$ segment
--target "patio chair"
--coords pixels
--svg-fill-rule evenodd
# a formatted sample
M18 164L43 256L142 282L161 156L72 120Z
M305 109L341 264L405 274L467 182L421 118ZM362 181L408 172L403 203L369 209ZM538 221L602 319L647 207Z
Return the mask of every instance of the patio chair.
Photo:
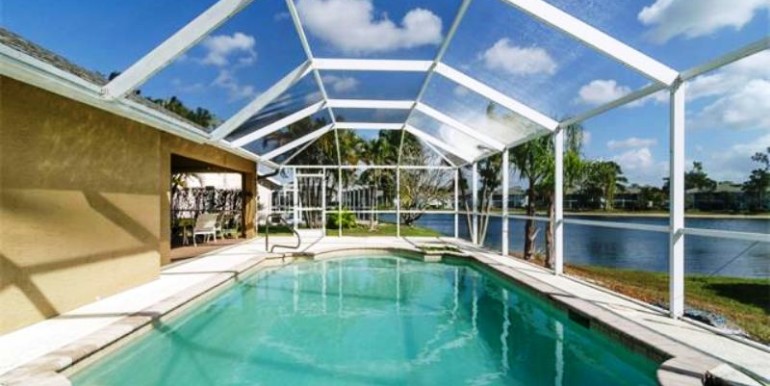
M193 231L193 244L197 247L196 239L197 235L204 235L204 243L208 241L208 236L213 236L216 243L216 233L217 221L219 214L215 213L204 213L200 214L196 220L195 225Z
M236 224L234 221L235 215L231 213L223 213L217 222L217 226L216 230L222 239L229 238L234 238L233 234L237 232Z

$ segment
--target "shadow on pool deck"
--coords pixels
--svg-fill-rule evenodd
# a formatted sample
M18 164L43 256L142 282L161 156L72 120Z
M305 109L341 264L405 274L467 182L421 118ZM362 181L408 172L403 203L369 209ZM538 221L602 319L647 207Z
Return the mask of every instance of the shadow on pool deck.
M203 254L211 252L221 248L233 245L244 241L246 240L241 238L231 239L227 238L225 239L219 239L215 242L204 243L200 243L196 246L190 245L176 247L171 250L170 255L171 261L175 262L199 256Z

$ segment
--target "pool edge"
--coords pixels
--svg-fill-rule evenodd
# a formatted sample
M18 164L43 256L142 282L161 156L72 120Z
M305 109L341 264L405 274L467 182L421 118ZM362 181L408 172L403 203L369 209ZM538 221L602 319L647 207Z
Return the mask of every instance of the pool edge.
M136 313L124 317L80 339L9 371L0 377L0 385L71 385L68 375L130 342L151 329L154 323L173 317L187 309L216 295L241 276L262 268L290 264L300 258L322 260L359 254L366 256L374 256L385 253L426 261L436 261L435 254L422 252L419 248L357 246L346 248L337 248L314 252L290 252L270 257L254 257L208 279L170 296ZM724 363L717 359L656 332L612 311L570 294L527 274L494 261L479 252L464 250L460 253L441 253L440 261L447 257L474 262L505 280L510 280L562 310L575 313L590 320L590 326L627 346L632 350L661 363L656 372L657 382L662 385L702 385L711 370Z

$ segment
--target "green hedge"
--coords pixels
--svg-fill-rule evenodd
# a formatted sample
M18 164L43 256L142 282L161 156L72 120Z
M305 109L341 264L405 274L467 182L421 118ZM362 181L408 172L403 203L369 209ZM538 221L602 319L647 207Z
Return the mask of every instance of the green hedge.
M338 229L340 225L340 216L341 218L341 224L343 229L349 229L354 228L357 226L355 214L351 211L343 210L341 214L335 211L335 212L328 213L327 228Z

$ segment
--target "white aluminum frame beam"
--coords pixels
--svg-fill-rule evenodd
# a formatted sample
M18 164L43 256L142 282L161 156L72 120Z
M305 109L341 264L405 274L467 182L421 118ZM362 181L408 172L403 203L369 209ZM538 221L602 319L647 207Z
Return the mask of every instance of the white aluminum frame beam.
M423 139L423 143L442 158L445 162L447 162L450 166L455 167L457 166L455 162L454 162L446 155L440 151L438 150L437 146L431 143L430 143Z
M214 130L211 134L211 141L216 141L224 138L255 114L263 109L307 75L311 69L309 60L302 64L290 72L264 92L258 96L248 104Z
M307 149L309 147L313 145L320 137L318 137L311 140L300 146L300 148L292 153L288 158L281 163L282 166L289 166L288 164L297 156ZM326 165L329 166L331 165Z
M473 158L464 153L460 150L451 145L432 136L426 133L419 129L407 124L404 126L404 130L409 133L421 139L430 144L440 148L466 161L467 162L471 162Z
M484 134L441 112L423 103L419 102L415 106L415 110L419 111L438 121L464 133L482 142L491 148L500 151L507 147L503 143Z
M542 0L503 0L506 2L548 25L569 35L595 49L656 81L671 86L678 77L678 72L633 48L554 6Z
M331 108L343 108L366 109L388 109L409 110L414 106L415 102L410 100L376 100L354 99L328 99L327 106Z
M669 309L671 318L678 318L682 316L684 311L684 281L685 235L684 231L685 225L684 207L685 203L685 102L685 82L674 84L670 91L670 165L669 179L670 183L669 192L669 221L670 225L669 236Z
M143 83L150 77L166 66L188 49L194 45L227 20L252 2L252 0L219 0L206 10L127 69L103 87L103 95L109 99L116 99L122 97Z
M313 66L315 59L302 23L295 5L294 0L285 0L286 5L306 56L311 63L312 72L316 80L317 85L322 95L324 102L328 101L329 97L324 84L319 70ZM338 135L335 129L335 141L338 159L338 164L342 163ZM328 108L329 113L332 123L336 123L336 116L332 108Z
M269 152L263 155L262 158L266 160L269 160L279 155L291 150L317 138L318 138L331 130L334 126L332 123L323 127L313 131L284 145Z
M435 70L436 65L441 62L442 59L457 30L469 7L472 0L462 0L460 7L445 37L442 42L436 55L430 65L427 71L427 74L415 99L416 102L414 107L410 111L404 124L404 127L409 121L427 89ZM400 165L402 151L404 140L404 134L405 130L403 130L398 150L398 162Z
M313 61L313 69L325 71L382 71L405 72L427 72L430 68L433 62L421 60L390 60L368 59L344 59L322 58L315 58Z
M231 145L235 147L241 147L294 123L309 116L316 113L324 108L325 103L322 101L317 103L296 112L246 135L230 142Z
M701 74L720 68L749 56L770 48L770 37L766 37L721 56L709 62L697 66L682 72L680 76L681 80L684 81L691 79Z
M558 126L558 122L530 107L465 74L443 63L438 63L435 68L435 72L468 89L526 118L553 132Z
M559 127L565 127L577 123L582 122L596 116L608 111L643 98L665 89L668 86L658 83L652 83L640 89L623 96L617 99L591 109L576 116L560 122Z
M338 122L334 125L336 129L363 130L398 130L402 129L404 125L401 123L387 123L365 122Z
M553 240L554 263L553 270L556 275L560 275L563 273L564 261L564 214L563 210L564 188L564 150L565 130L561 129L554 134L554 192L553 203L554 207Z
M509 162L510 153L508 149L505 149L502 153L501 177L502 177L501 185L502 189L502 220L501 233L502 237L501 244L502 255L507 257L509 254L509 222L508 215L509 209L508 205L509 199L510 161Z
M472 234L471 235L472 243L478 245L482 244L479 238L479 218L478 211L479 207L478 186L478 165L475 161L472 165L472 174L471 172L472 179L471 183L472 195L472 205L473 209L471 229Z

